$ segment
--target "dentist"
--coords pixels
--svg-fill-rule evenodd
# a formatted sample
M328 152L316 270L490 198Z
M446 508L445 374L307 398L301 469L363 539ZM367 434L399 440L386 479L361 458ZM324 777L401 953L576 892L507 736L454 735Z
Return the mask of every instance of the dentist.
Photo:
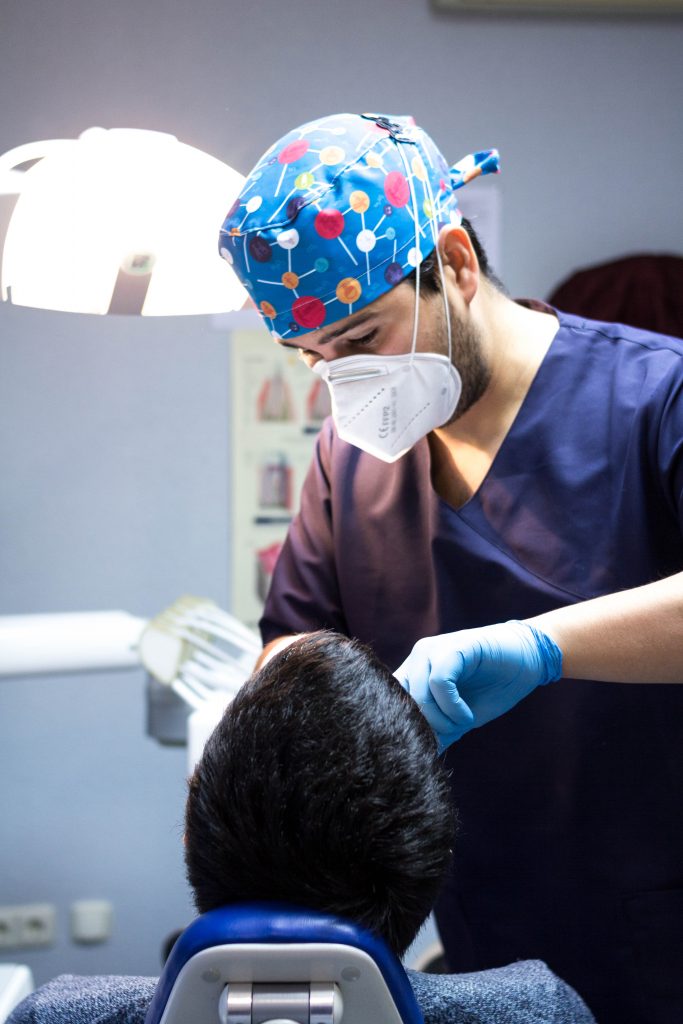
M683 943L682 688L659 685L683 679L683 342L617 325L592 323L536 303L511 301L497 281L472 227L457 211L457 190L473 178L499 169L496 150L475 153L450 168L428 134L403 119L342 113L305 124L275 143L251 172L221 231L220 250L244 282L277 343L295 348L331 391L333 418L322 430L295 520L279 558L261 626L267 648L294 633L329 627L370 643L420 705L446 752L463 829L436 916L450 965L456 971L477 970L538 956L580 991L602 1024L666 1024L683 1004L683 986L674 951Z

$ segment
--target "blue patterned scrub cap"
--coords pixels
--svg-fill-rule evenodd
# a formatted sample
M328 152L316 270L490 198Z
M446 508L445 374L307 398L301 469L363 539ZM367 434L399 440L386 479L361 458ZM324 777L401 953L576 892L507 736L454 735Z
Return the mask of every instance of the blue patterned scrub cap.
M499 171L498 151L488 150L469 155L451 168L429 135L407 118L375 114L337 114L312 121L288 133L266 152L248 176L220 231L219 250L243 282L271 332L278 337L298 337L355 313L401 282L434 248L442 224L461 224L455 191L476 176Z

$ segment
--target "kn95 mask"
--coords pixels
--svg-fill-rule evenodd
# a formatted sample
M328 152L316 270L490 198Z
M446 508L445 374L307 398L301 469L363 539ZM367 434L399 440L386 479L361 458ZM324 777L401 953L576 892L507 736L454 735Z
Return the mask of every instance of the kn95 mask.
M331 396L333 416L339 437L387 463L397 460L420 439L449 420L455 411L461 393L461 378L448 357L439 354L410 352L404 355L381 356L377 355L350 356L328 361L321 359L314 364L313 371L328 384Z

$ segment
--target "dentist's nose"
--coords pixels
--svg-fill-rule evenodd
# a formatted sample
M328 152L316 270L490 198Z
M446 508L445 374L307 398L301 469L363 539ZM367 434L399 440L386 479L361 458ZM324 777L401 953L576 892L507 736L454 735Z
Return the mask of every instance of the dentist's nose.
M305 350L301 349L298 356L304 361L308 368L311 369L324 357L319 354L309 350Z

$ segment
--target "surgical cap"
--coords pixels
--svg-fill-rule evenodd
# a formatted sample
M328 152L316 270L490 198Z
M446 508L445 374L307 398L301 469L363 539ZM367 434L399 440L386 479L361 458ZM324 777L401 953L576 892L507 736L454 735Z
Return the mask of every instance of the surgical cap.
M451 168L428 134L408 119L372 114L337 114L312 121L288 133L264 154L247 178L221 229L218 249L244 283L270 331L277 337L298 337L355 313L401 282L434 248L442 224L461 224L455 191L474 177L498 170L498 152L492 149L469 155Z

